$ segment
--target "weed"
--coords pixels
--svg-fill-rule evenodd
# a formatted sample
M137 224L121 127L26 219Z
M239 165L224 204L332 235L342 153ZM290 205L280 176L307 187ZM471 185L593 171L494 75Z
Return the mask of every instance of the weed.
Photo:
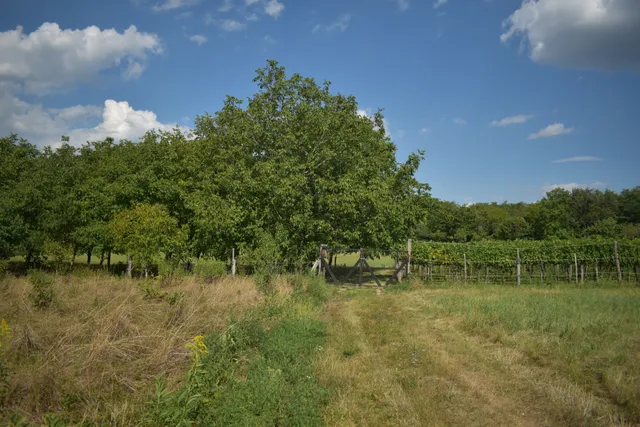
M141 290L143 295L143 299L156 299L161 296L160 295L159 291L157 290L155 285L152 281L146 280L141 282L140 287Z
M162 295L170 305L174 305L178 304L184 297L186 295L182 292L180 292L174 291L174 292L170 294L166 292Z
M345 348L342 353L344 355L342 356L349 357L354 356L359 350L358 348L354 347L347 347L349 348Z
M48 308L53 303L55 296L55 292L53 289L53 277L41 271L30 271L28 277L29 281L32 286L32 291L29 295L29 299L35 307L42 309Z

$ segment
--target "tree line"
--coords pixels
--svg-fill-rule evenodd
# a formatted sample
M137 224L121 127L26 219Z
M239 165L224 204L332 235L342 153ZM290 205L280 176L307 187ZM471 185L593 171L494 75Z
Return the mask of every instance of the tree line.
M640 236L640 186L630 189L625 189L619 193L609 190L603 190L575 188L570 191L560 188L548 192L540 201L533 203L479 203L471 205L461 205L451 202L434 199L430 200L429 212L425 220L418 225L416 232L420 239L439 242L471 242L489 240L509 241L518 239L537 240L565 240L572 239L609 238L634 239Z
M372 117L361 117L355 97L331 93L330 82L319 83L296 74L289 76L277 62L271 61L256 73L257 92L245 102L228 95L220 112L198 116L192 130L150 131L137 142L112 140L90 141L76 149L65 136L57 148L39 148L14 134L0 139L0 260L22 254L28 263L45 258L74 258L80 252L108 261L112 251L132 256L135 263L145 268L160 256L177 262L194 257L228 259L232 248L247 256L256 251L267 251L273 260L291 264L315 258L320 243L346 247L388 248L406 239L424 217L429 198L429 187L414 178L424 153L412 153L404 163L396 161L396 147L385 130L380 110Z

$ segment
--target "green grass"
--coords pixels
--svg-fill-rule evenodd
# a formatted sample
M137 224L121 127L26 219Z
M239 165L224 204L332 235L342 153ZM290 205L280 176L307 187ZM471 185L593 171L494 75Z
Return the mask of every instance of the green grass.
M640 379L640 292L636 289L587 289L523 290L490 286L478 291L432 296L432 302L441 312L462 318L464 328L472 334L479 334L525 352L532 362L542 366L551 366L600 396L609 397L624 409L631 419L640 422L640 391L638 386Z
M619 287L596 288L556 287L510 287L491 285L439 284L433 287L413 281L378 293L368 289L348 289L329 305L327 313L327 345L316 365L321 384L334 390L324 413L328 425L636 425L640 422L640 289Z
M158 382L155 400L151 404L145 420L147 425L280 425L314 426L323 424L322 409L327 401L328 391L319 386L312 363L325 341L325 325L318 318L318 308L328 297L327 285L318 280L296 277L293 298L282 298L276 294L268 297L264 305L246 314L241 320L231 321L224 332L211 334L205 339L207 350L200 360L195 360L185 385L175 393L166 393L162 380Z

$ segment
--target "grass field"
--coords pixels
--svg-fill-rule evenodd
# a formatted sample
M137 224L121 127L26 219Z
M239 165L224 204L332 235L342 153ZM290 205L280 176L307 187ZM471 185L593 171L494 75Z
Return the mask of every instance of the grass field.
M417 288L407 291L348 290L328 305L325 316L328 326L328 346L317 366L320 382L334 391L324 415L328 425L634 425L640 421L640 289L561 289L509 288L496 286L464 287L451 285L438 289Z
M411 281L382 290L328 287L319 280L296 276L283 276L255 283L252 277L224 278L209 284L194 276L166 281L125 279L84 271L83 275L55 276L52 284L55 295L49 307L35 308L33 279L8 277L0 280L0 315L12 330L10 337L0 331L0 359L9 374L0 379L0 415L19 414L33 423L42 423L46 415L72 424L125 425L354 425L496 425L505 426L638 425L640 421L640 289L614 286L585 288L442 284L433 287Z

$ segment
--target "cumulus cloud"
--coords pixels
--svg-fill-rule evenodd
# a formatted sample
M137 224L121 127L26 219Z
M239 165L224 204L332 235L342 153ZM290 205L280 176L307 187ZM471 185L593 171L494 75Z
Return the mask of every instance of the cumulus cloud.
M602 159L597 157L591 156L576 156L574 157L560 159L552 161L552 163L558 163L577 162L592 162L601 161Z
M145 69L148 55L162 53L161 41L155 34L140 32L133 25L121 33L113 29L102 30L94 25L81 30L61 29L57 23L44 23L36 30L29 34L25 34L22 27L0 33L0 81L13 85L27 92L41 95L66 88L74 83L81 81L89 81L105 69L125 65L121 75L126 78L138 78Z
M609 69L624 68L640 70L640 6L637 0L524 0L522 4L504 23L506 30L501 36L501 40L505 42L515 37L521 37L523 45L529 47L531 59L538 63L564 67Z
M278 2L278 0L268 0L265 6L264 10L266 14L276 19L280 16L285 7L283 3Z
M57 146L62 135L68 135L73 145L79 146L87 141L100 140L108 137L112 137L117 140L123 139L136 140L150 129L171 130L176 124L164 124L158 121L156 114L151 111L136 110L125 101L106 100L103 107L92 105L79 105L61 109L48 109L39 104L31 104L10 95L5 95L0 98L0 134L16 133L40 147L48 145Z
M218 11L223 13L232 10L234 6L233 1L234 0L224 0L220 7L219 6Z
M556 123L551 125L550 125L543 129L533 134L529 135L528 139L532 139L545 138L557 136L573 132L574 128L567 128L561 123Z
M493 126L502 127L514 124L520 124L524 123L534 117L531 115L517 115L515 116L507 117L500 120L495 120L489 125Z
M467 124L467 121L461 118L456 118L454 119L453 120L454 124L463 126Z
M398 6L398 9L402 12L406 11L409 7L409 0L395 0Z
M193 35L188 39L195 43L199 46L203 44L208 40L206 36L195 34L197 35Z
M233 19L226 19L219 22L219 26L224 30L230 32L238 31L242 31L246 29L247 28L247 24L246 23L242 23Z
M346 13L341 15L333 22L325 26L321 25L317 25L312 29L312 33L315 33L319 31L333 32L334 31L344 32L349 26L351 19L351 14Z
M541 188L542 193L545 194L551 191L559 188L563 189L567 191L571 191L575 189L584 189L591 188L595 189L607 187L607 183L601 182L593 182L595 183L587 184L570 183L562 184L543 185Z
M433 4L433 8L436 9L437 9L444 5L449 1L447 0L438 0Z
M153 6L152 9L157 12L172 10L180 8L197 4L201 0L166 0Z

